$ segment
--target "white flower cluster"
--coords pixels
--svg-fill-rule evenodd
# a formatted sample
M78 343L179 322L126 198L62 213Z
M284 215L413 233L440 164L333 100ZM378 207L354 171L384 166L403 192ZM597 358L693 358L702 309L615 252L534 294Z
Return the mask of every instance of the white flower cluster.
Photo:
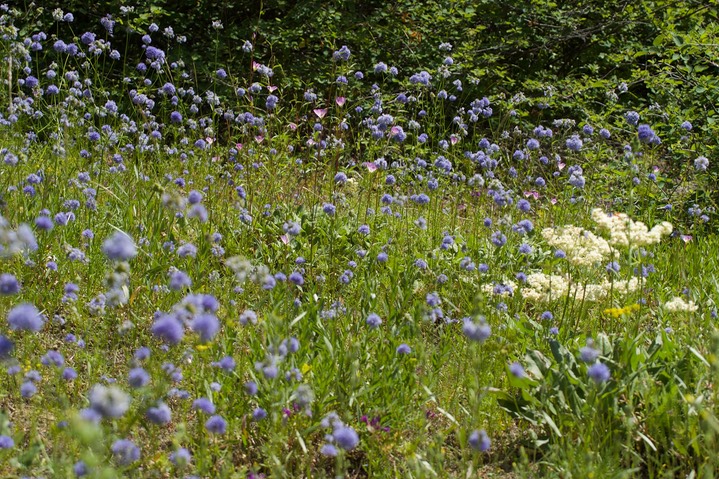
M675 297L664 304L663 307L667 312L693 312L697 311L698 307L693 301L686 301L680 297Z
M569 283L564 276L556 275L551 275L543 273L532 273L527 276L527 287L521 290L522 295L526 300L538 302L549 302L558 299L567 294L569 287Z
M557 228L546 228L542 230L542 235L547 242L552 246L562 250L566 255L567 260L571 263L577 266L591 266L602 261L611 255L612 251L608 242L603 238L597 236L591 232L576 226L569 225Z
M591 215L593 220L601 227L608 231L610 236L609 244L613 246L623 247L634 246L645 246L660 243L662 236L670 235L673 230L673 226L667 222L663 222L655 226L651 230L643 223L638 221L636 222L631 219L624 213L616 213L609 215L605 213L600 209L593 209Z
M569 295L573 298L591 302L600 301L607 297L612 290L615 294L624 295L636 291L639 287L639 281L636 277L629 280L618 280L611 282L606 280L598 284L572 284L565 276L540 273L532 273L527 276L527 287L521 289L522 296L527 300L537 302L550 302Z
M671 223L663 222L650 229L642 222L635 222L623 213L607 215L600 209L594 209L591 214L592 218L601 228L609 233L608 240L580 227L572 225L543 229L541 233L549 245L563 252L567 261L573 265L584 268L600 265L605 261L618 255L615 248L631 246L645 246L659 243L663 236L669 235L673 229ZM562 275L542 273L532 273L527 276L526 282L521 289L521 294L526 300L536 302L552 302L568 296L575 299L592 302L601 301L611 294L623 296L638 290L640 286L640 279L636 277L625 280L614 280L604 279L599 283L586 283L582 281L576 281L569 275ZM510 295L516 291L516 285L510 281L497 285L484 285L482 289L486 293L497 295ZM664 306L671 311L694 311L697 307L692 303L678 303L682 298L676 298Z

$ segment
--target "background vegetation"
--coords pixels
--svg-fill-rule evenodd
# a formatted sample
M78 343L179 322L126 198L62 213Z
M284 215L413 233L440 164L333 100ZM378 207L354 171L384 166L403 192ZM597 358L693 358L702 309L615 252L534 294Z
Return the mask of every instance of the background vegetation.
M127 35L135 48L151 22L170 26L188 37L183 58L191 59L198 71L213 71L220 67L239 67L243 55L242 46L247 39L256 44L258 56L279 68L283 81L298 88L311 77L314 84L334 79L317 75L341 45L348 45L359 64L370 65L383 61L405 72L418 70L432 64L438 44L446 41L454 45L453 56L471 78L479 79L476 95L535 90L545 83L562 89L579 83L594 93L594 100L601 98L608 86L625 81L639 100L646 102L667 100L682 92L683 108L706 108L705 113L717 105L718 10L713 3L698 0L580 1L506 1L478 0L426 1L399 0L394 2L346 0L327 2L314 0L296 1L225 1L191 0L139 2L129 14L121 14L122 1L100 0L96 2L48 0L42 3L41 13L24 28L37 29L52 25L51 10L60 7L75 14L73 29L80 33L97 24L100 18L110 13L118 22L116 41L123 44ZM218 31L208 28L215 21L222 21L223 29ZM564 94L575 94L576 86Z

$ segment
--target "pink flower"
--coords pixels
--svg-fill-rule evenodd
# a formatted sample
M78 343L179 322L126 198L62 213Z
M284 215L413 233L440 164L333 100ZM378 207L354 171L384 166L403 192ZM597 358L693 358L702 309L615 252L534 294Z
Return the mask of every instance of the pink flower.
M566 165L565 163L561 162L560 161L557 165L559 170L563 170Z
M298 125L295 123L292 122L288 125L291 130L294 131L298 128Z
M345 104L346 100L346 98L344 97L337 97L336 100L335 99L337 105L341 107Z
M261 143L264 139L264 135L257 135L256 137L255 135L255 140L257 143Z
M686 243L688 243L692 241L693 237L690 235L681 235L681 239Z
M362 164L365 166L366 166L369 172L373 172L377 170L378 169L377 165L373 162L366 162Z
M534 197L535 201L537 198L538 200L540 196L538 192L536 191L525 191L524 193L525 197Z
M452 145L454 145L458 143L460 138L453 134L453 135L450 136L450 141Z
M557 202L557 198L552 198L550 202L551 202L552 205L555 205Z
M267 87L268 91L271 93L278 89L278 88L279 87L270 85L268 86Z
M290 240L288 235L286 234L284 234L280 236L280 239L284 245L285 245L289 244Z
M241 143L237 143L236 146L236 148L238 151L242 149L243 148L243 144Z
M316 109L313 110L313 111L316 116L321 119L324 118L328 111L327 107L322 109L318 108Z

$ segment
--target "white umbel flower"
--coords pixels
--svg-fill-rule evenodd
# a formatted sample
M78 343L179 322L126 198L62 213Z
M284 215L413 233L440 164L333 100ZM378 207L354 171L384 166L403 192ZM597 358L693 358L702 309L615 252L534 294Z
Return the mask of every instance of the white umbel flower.
M542 235L547 242L552 246L565 252L569 262L577 266L591 266L603 261L613 253L608 242L603 238L597 236L593 233L580 227L569 225L555 228L546 228L542 230Z
M524 299L531 302L549 302L558 300L569 295L574 299L590 302L596 302L604 300L611 293L620 296L624 296L637 290L640 284L638 278L632 278L628 280L618 280L611 282L606 280L601 283L571 284L565 277L558 275L550 275L543 273L532 273L527 276L527 287L522 289L521 293Z
M663 236L669 235L673 230L673 226L667 222L663 222L655 226L651 230L642 222L634 221L623 213L615 213L608 215L598 208L593 210L591 214L592 218L599 226L608 231L610 236L609 245L620 247L639 246L645 246L659 243Z
M691 300L687 302L683 298L679 297L674 297L669 301L664 304L663 307L667 312L694 312L698 310L698 306Z

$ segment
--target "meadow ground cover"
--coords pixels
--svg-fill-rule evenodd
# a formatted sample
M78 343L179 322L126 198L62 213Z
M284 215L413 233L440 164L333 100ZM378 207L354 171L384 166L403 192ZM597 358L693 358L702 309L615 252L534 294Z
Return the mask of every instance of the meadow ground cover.
M5 477L678 477L715 477L719 463L717 288L716 129L702 119L676 116L655 105L637 112L624 106L625 84L617 83L601 112L571 119L554 114L552 89L535 98L521 94L474 98L472 81L452 59L452 44L438 44L436 64L416 72L400 72L390 64L356 65L348 47L338 47L326 69L335 81L321 90L309 79L302 95L287 93L247 40L244 59L202 80L175 52L185 39L171 28L147 25L140 58L124 58L113 42L114 18L103 17L96 32L73 32L71 13L55 11L56 31L20 34L24 13L2 5L0 15L3 54L0 129L0 255L0 476ZM106 87L121 70L122 96Z

